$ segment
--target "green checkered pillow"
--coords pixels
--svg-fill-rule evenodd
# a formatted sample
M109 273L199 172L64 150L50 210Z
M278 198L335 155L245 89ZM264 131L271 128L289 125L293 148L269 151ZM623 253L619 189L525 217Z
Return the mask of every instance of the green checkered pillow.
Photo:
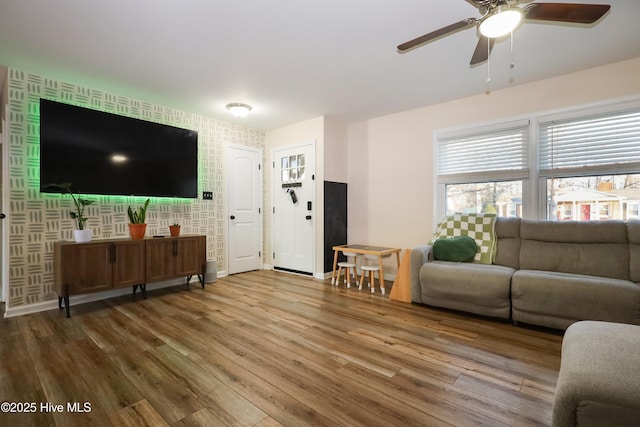
M495 228L496 214L468 213L457 213L446 217L438 224L432 243L439 238L446 237L468 236L474 239L477 245L477 252L472 262L486 264L492 264L494 260L497 247L497 241L495 233Z

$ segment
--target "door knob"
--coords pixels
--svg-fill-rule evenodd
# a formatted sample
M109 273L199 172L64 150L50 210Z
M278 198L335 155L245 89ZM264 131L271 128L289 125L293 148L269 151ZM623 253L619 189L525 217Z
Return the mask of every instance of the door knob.
M232 220L234 220L236 217L233 215L231 215L230 218Z

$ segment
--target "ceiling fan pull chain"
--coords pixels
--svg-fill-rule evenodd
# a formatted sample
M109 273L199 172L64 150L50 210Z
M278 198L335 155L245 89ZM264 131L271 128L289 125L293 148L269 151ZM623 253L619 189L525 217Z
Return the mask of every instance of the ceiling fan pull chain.
M512 30L510 38L511 60L511 61L509 66L512 71L515 67L514 52L514 34Z
M510 37L510 50L511 60L509 66L509 83L512 84L514 80L513 71L515 67L514 50L514 34L512 30Z
M487 77L486 82L488 85L491 81L490 70L490 54L491 44L489 41L487 44Z

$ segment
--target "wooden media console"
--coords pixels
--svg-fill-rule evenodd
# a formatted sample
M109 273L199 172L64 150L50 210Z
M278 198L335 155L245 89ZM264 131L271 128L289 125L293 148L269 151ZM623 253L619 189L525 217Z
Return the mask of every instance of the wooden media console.
M54 285L59 297L59 308L65 305L67 317L70 317L69 296L103 291L132 286L134 296L137 289L146 297L146 283L172 279L178 277L187 277L187 287L192 276L196 275L203 289L206 269L206 235L185 235L177 237L149 238L137 240L127 238L91 241L86 243L78 243L66 241L56 242L54 248Z

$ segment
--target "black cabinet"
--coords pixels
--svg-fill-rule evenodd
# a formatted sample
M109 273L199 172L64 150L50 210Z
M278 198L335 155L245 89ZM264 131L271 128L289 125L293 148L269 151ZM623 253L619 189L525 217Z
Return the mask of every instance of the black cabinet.
M333 263L334 255L333 246L338 245L347 244L347 184L338 182L324 181L324 272L331 272L333 268Z

